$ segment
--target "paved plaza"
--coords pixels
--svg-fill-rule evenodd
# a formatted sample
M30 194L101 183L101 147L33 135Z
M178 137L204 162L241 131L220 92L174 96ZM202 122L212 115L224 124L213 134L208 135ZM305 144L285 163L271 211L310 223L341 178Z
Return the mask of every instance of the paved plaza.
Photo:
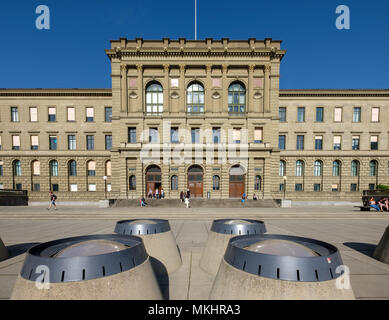
M344 263L351 270L351 284L357 299L389 299L389 266L370 257L389 223L389 215L372 212L361 212L352 206L293 207L289 209L274 208L270 209L216 209L132 208L115 208L101 209L97 207L59 207L59 210L49 212L42 206L31 207L0 207L0 236L10 252L10 258L0 263L0 299L9 299L17 276L22 266L26 250L34 244L61 238L81 235L113 233L116 221L122 219L141 218L165 218L169 220L182 256L183 264L179 270L169 277L169 299L207 299L214 279L198 266L201 254L207 240L208 234L213 218L245 218L260 219L265 222L268 233L293 235L308 237L331 243L339 249Z

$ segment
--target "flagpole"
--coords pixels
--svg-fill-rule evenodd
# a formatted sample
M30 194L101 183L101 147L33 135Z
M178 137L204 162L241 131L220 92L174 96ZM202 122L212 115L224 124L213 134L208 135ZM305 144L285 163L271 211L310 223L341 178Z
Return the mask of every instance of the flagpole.
M197 40L197 0L195 0L195 40Z

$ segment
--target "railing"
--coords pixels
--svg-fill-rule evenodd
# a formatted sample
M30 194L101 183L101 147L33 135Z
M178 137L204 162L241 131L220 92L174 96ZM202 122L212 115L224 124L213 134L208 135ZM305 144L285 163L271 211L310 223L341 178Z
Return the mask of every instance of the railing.
M27 190L21 190L5 189L0 189L0 196L13 195L27 196L28 192Z

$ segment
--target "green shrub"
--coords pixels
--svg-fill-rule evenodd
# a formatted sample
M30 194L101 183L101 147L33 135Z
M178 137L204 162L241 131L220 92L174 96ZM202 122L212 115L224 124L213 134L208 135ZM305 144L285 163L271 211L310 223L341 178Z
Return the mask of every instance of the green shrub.
M376 189L379 190L389 190L389 186L385 185L377 185Z

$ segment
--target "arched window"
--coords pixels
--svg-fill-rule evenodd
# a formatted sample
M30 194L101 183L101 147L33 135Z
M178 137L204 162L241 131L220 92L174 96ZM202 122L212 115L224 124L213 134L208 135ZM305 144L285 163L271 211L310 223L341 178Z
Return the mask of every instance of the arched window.
M163 111L163 89L161 85L157 82L152 82L147 86L146 91L146 112L149 113L162 113Z
M50 171L50 176L58 176L58 162L57 160L54 160L50 161L49 165Z
M233 113L241 113L245 112L246 100L246 91L244 86L239 82L234 82L229 86L228 91L228 112Z
M377 161L373 160L370 163L369 168L370 166L370 176L377 176L377 173L378 165Z
M178 176L174 175L171 178L171 190L178 190Z
M13 163L13 170L14 176L21 176L22 174L21 161L19 160L15 160Z
M202 85L198 82L194 82L189 85L187 91L187 112L190 113L203 113L204 111L204 89Z
M333 168L332 173L334 177L338 177L340 176L341 166L341 162L337 160L336 159L333 163Z
M32 163L32 173L35 177L36 176L40 175L40 162L36 160L35 159Z
M131 175L129 178L129 189L132 190L136 190L136 177L135 175Z
M213 178L213 190L218 191L216 190L220 190L220 177L218 175L214 175Z
M68 167L68 172L69 176L77 176L77 162L75 160L71 160L70 162L69 160Z
M314 176L317 177L321 176L322 174L322 161L318 160L316 160L314 164Z
M279 167L279 175L280 177L284 177L286 174L286 162L284 160L280 160Z
M87 165L88 171L88 176L96 176L96 162L94 161L89 161Z
M261 190L261 177L258 175L256 176L255 177L254 190L257 191Z
M351 176L356 177L359 175L359 161L355 160L353 160L351 164Z
M107 176L111 176L111 160L107 160L109 161L106 161L105 166L105 175Z
M297 162L296 160L296 176L301 177L299 176L304 176L304 162L302 160L298 160Z

